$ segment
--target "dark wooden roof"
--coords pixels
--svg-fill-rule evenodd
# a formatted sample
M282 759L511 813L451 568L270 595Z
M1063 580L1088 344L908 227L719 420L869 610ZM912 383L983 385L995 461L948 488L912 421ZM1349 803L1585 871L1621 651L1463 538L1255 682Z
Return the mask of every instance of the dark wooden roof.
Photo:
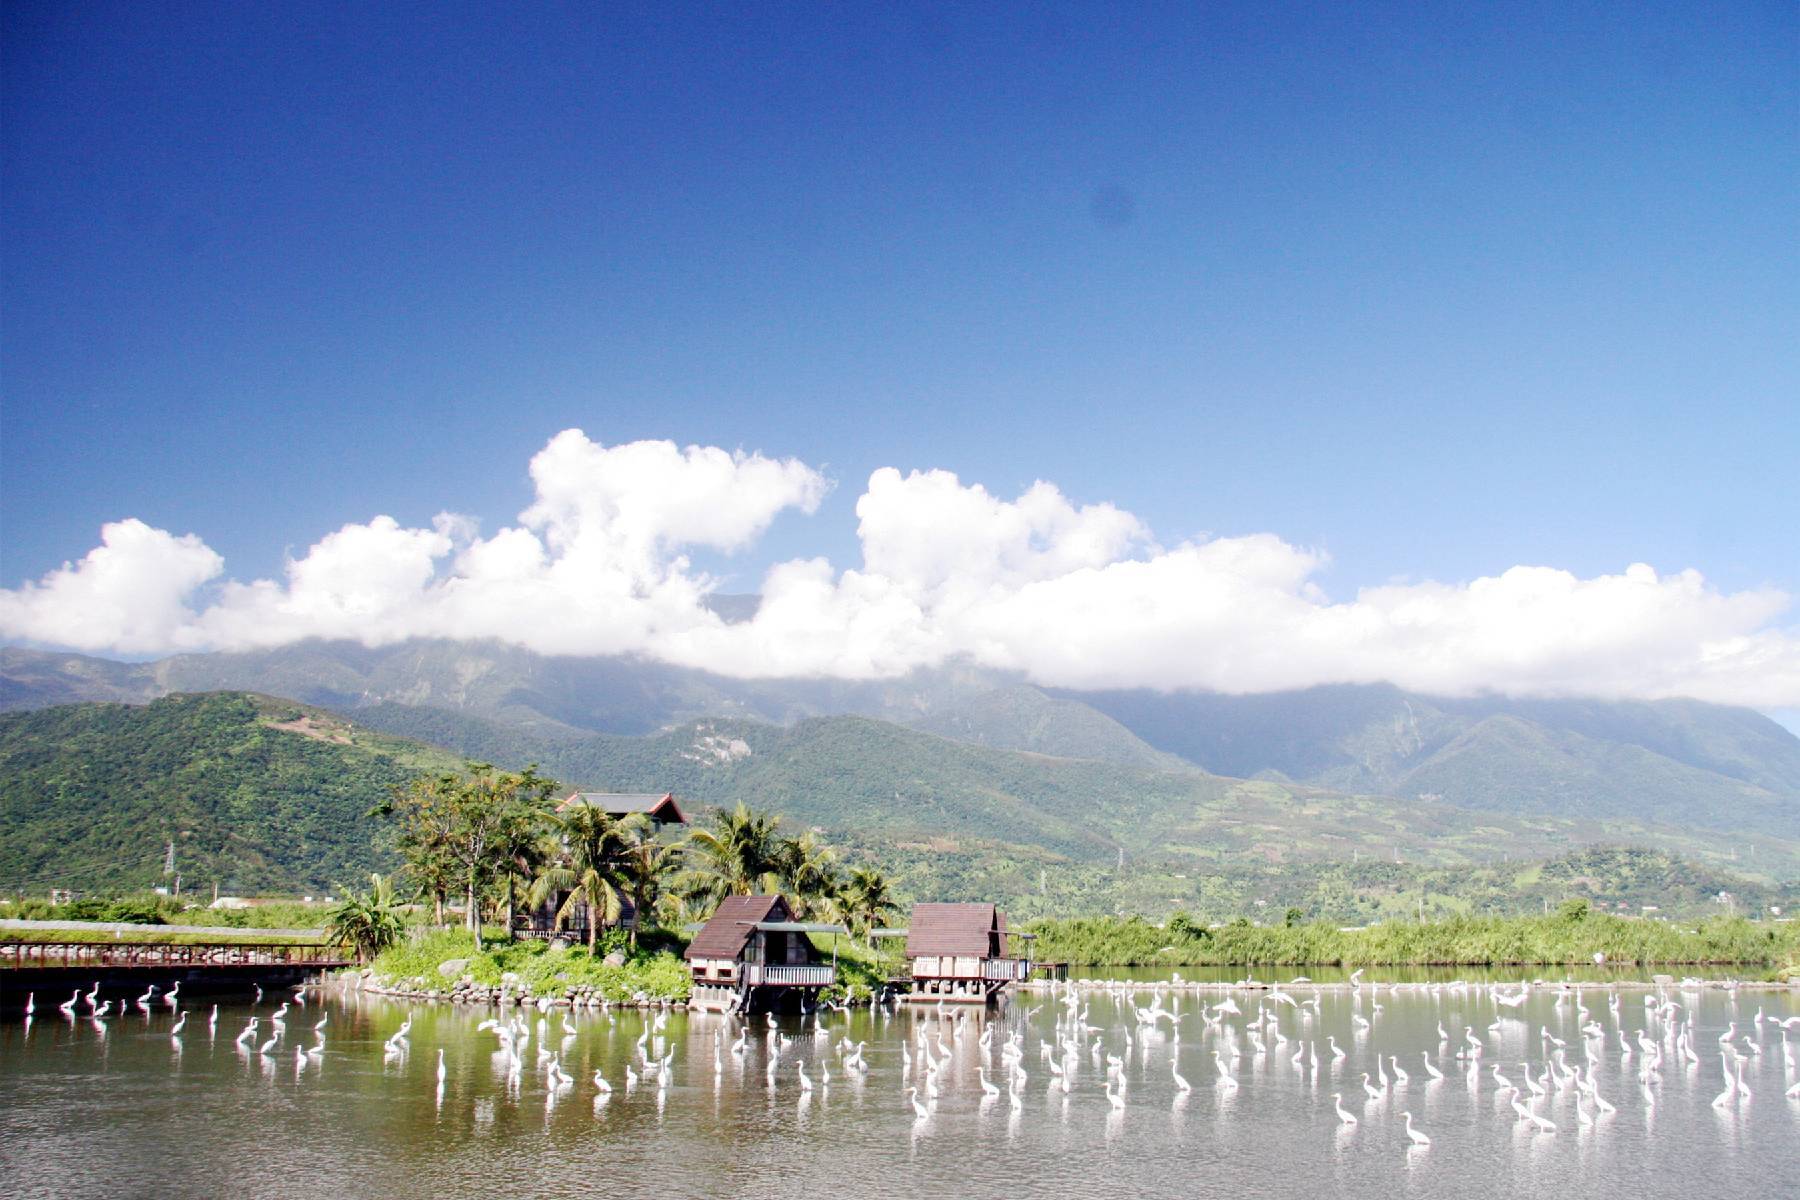
M1005 952L1005 920L993 903L922 903L915 905L910 919L906 950L907 957L936 956L1004 957Z
M780 895L728 896L690 943L685 953L685 959L736 960L742 953L758 921L790 921L793 915Z
M577 805L585 805L598 808L615 817L622 817L642 812L659 822L687 824L687 819L672 793L654 794L640 794L585 792L575 792L562 800L558 806L560 810Z

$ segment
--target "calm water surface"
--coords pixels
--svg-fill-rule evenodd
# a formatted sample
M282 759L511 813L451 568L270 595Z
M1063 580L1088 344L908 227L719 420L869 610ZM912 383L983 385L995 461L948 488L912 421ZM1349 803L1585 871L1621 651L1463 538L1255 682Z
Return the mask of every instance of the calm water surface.
M1357 994L1322 994L1318 1013L1238 994L1241 1010L1210 1029L1201 1010L1219 995L1165 997L1178 1016L1142 1038L1128 1007L1150 1005L1152 993L1086 995L1080 1055L1067 1093L1057 1087L1039 1043L1070 1031L1066 1006L1025 995L997 1015L970 1014L962 1036L933 1012L827 1014L823 1039L790 1017L779 1028L793 1038L770 1085L765 1021L756 1018L745 1051L714 1070L715 1035L728 1044L741 1027L723 1016L671 1013L661 1035L675 1052L671 1087L624 1086L653 1013L571 1014L572 1036L554 1011L527 1050L521 1080L510 1085L495 1035L475 1028L489 1011L406 1005L352 994L292 1010L282 1043L267 1057L233 1043L253 1009L226 1005L212 1037L201 1005L176 1044L167 1009L95 1023L65 1018L41 998L36 1022L0 1027L0 1194L16 1197L445 1197L487 1195L748 1196L1216 1196L1800 1196L1800 1101L1783 1097L1797 1077L1772 1018L1800 1015L1792 994L1670 991L1693 1021L1699 1065L1677 1063L1664 1025L1650 1023L1639 991L1620 991L1617 1016L1597 989L1584 1001L1607 1037L1593 1058L1600 1092L1618 1111L1581 1127L1572 1088L1534 1106L1558 1132L1532 1132L1497 1088L1493 1064L1516 1083L1546 1064L1545 1026L1583 1060L1575 999L1537 991L1518 1009L1499 1009L1486 989L1364 988ZM916 1057L919 1031L942 1033L952 1056L930 1117L918 1120L903 1089L902 1046ZM975 1069L994 1075L1004 1040L1022 1031L1023 1103L984 1099ZM1749 1096L1712 1104L1724 1087L1718 1038L1735 1021ZM1666 1046L1661 1078L1644 1096L1635 1034L1646 1029ZM1125 1057L1125 1107L1115 1111L1090 1048ZM1411 1077L1372 1101L1360 1076L1391 1054ZM556 1095L535 1063L540 1042L559 1055L578 1084ZM1455 1057L1465 1025L1482 1034L1499 1020L1473 1077ZM325 1053L297 1073L294 1056L327 1012ZM1266 1053L1257 1054L1246 1029L1265 1006L1277 1015ZM384 1062L383 1042L411 1014L410 1051ZM866 1075L846 1070L842 1038L865 1042ZM1429 1149L1408 1149L1402 1110L1433 1140ZM593 1071L602 1070L616 1091L597 1107ZM1353 1128L1337 1120L1332 1092L1360 1119ZM1214 1052L1222 1053L1239 1084L1223 1084ZM440 1098L435 1069L441 1047L449 1076ZM1619 1029L1632 1039L1632 1057L1621 1062ZM798 1085L799 1061L816 1085L809 1094ZM1177 1094L1172 1061L1194 1090ZM1447 1076L1429 1081L1422 1054ZM1327 1034L1348 1056L1333 1064Z

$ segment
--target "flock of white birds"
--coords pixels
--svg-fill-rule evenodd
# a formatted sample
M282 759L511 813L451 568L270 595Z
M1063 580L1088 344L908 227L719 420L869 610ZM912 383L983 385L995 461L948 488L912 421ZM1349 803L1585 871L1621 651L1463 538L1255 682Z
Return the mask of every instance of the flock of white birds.
M1785 1099L1800 1102L1800 1070L1789 1034L1800 1029L1800 1017L1733 1019L1717 1037L1696 1033L1690 1002L1698 981L1631 996L1618 987L1530 984L1363 984L1358 971L1350 980L1348 1045L1324 1030L1324 992L1302 976L1284 987L1244 981L1212 1003L1194 984L1113 982L1066 983L996 1016L962 1007L912 1005L899 1040L899 1079L891 1084L896 1103L911 1106L916 1131L933 1121L942 1097L974 1080L980 1110L1002 1104L1019 1111L1035 1086L1053 1100L1105 1102L1111 1119L1121 1119L1140 1090L1184 1106L1198 1083L1230 1093L1284 1071L1301 1078L1345 1135L1369 1120L1401 1121L1408 1152L1425 1153L1433 1142L1411 1109L1454 1078L1475 1097L1488 1087L1502 1112L1509 1108L1523 1132L1552 1136L1568 1125L1596 1129L1618 1110L1599 1084L1601 1061L1615 1058L1619 1087L1635 1083L1635 1101L1654 1111L1665 1076L1716 1071L1720 1089L1710 1103L1721 1110L1746 1107L1775 1070ZM710 1039L688 1037L687 1086L738 1087L759 1072L770 1095L792 1088L803 1106L847 1082L862 1092L871 1082L866 1040L851 1040L842 1009L828 1006L784 1025L774 1017L719 1017ZM668 1035L669 1010L648 1012L627 1061L613 1080L597 1069L585 1083L564 1065L589 1023L615 1027L618 1013L606 1006L581 1024L544 1003L481 1021L477 1032L494 1037L492 1069L516 1097L530 1078L543 1088L547 1110L588 1087L597 1117L616 1099L647 1090L660 1105L675 1079L676 1049ZM255 1011L233 1040L239 1054L268 1065L291 1059L296 1080L323 1061L330 1013L304 1021L308 989L302 986L265 1017ZM1402 1053L1367 1048L1390 996L1432 997L1442 1013L1492 1013L1491 1023L1447 1028L1440 1016L1434 1041ZM178 989L103 1000L97 983L57 1006L71 1026L84 1019L100 1037L134 1009L147 1019L159 1003L174 1016L166 1034L179 1052L189 1023ZM384 1065L404 1068L411 1052L411 1013L382 1046ZM1552 991L1554 1020L1532 1029L1522 1016L1533 992ZM441 1046L434 1062L439 1105L450 1074ZM213 1006L205 1024L209 1041L218 1038L219 1006ZM1499 1049L1523 1044L1527 1055L1501 1062ZM26 1003L27 1032L37 1010L33 995ZM1145 1086L1154 1076L1168 1079L1172 1090Z

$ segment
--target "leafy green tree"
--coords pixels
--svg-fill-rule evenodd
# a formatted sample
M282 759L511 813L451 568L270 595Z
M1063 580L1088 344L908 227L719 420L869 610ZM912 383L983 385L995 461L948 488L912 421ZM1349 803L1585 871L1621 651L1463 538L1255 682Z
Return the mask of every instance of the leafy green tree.
M634 814L618 824L616 832L618 844L617 859L618 875L636 910L638 927L650 918L659 901L665 880L673 874L680 860L680 848L661 839L654 825L642 814ZM631 945L636 948L639 929L634 926L630 934Z
M832 907L838 894L840 880L836 855L814 831L808 830L796 838L782 840L778 848L779 872L784 890L792 899L796 918L800 920L814 919Z
M584 804L572 806L555 820L562 844L562 853L544 864L528 894L531 904L541 905L560 893L565 895L554 916L558 929L582 905L588 910L587 939L590 955L595 951L600 925L617 923L623 912L619 856L624 848L619 821L597 807Z
M900 906L892 894L890 881L877 869L859 866L851 871L838 890L836 904L850 928L872 946L872 933L887 917L900 911Z
M330 912L325 932L334 944L353 949L360 964L365 964L400 939L403 929L390 878L372 873L370 890L361 893L346 891L343 899Z
M770 887L780 876L784 860L782 842L777 833L779 818L771 814L756 812L740 801L733 811L713 814L712 827L696 830L687 838L689 873L682 883L687 896L713 906L729 895L751 895Z
M416 779L411 786L397 793L384 808L399 824L398 844L410 873L427 886L439 888L439 899L453 884L465 897L467 926L480 949L482 917L481 900L509 869L520 847L539 836L550 814L550 800L556 785L529 767L522 773L497 772L490 763L469 763L463 775L447 774Z

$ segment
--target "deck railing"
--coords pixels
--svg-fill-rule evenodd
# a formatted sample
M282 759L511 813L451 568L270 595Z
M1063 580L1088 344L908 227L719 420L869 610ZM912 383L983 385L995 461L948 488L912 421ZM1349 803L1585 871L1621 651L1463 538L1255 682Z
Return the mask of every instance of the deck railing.
M743 981L751 986L778 985L828 986L834 982L835 971L831 965L814 965L766 964L747 963L744 968Z
M207 967L266 966L343 966L351 961L344 950L336 946L300 943L259 943L247 942L200 944L109 942L0 942L0 968L123 967L159 968L176 966Z
M1024 960L1002 959L990 959L983 962L983 979L989 981L1022 982L1027 978L1028 965Z

